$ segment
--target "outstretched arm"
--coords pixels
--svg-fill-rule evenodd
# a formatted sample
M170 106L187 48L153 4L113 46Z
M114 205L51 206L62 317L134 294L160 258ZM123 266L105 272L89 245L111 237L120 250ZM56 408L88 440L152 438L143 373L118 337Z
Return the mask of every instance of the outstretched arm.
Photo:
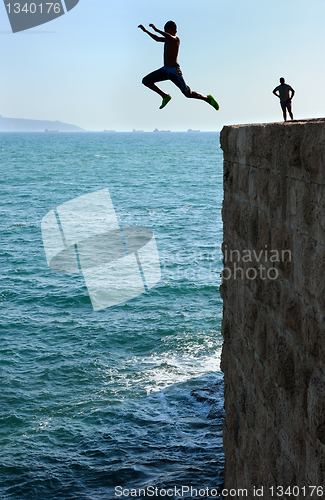
M144 26L140 24L138 27L139 28L146 33L153 39L158 42L165 42L165 37L159 37L156 35L148 31ZM150 26L152 26L151 24Z
M155 31L160 34L164 36L165 40L166 38L171 39L175 39L175 36L172 35L166 32L160 30L153 24L149 24L150 27Z

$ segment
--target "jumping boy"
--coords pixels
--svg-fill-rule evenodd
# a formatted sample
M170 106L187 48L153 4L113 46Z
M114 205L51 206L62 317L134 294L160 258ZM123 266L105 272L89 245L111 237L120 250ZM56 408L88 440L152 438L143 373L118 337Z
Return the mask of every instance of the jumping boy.
M181 91L187 98L199 99L208 103L217 110L219 109L219 105L212 95L203 96L202 94L193 91L186 85L179 65L177 61L178 51L179 53L180 39L176 36L177 30L177 25L172 21L168 21L164 27L164 31L160 31L153 23L149 25L153 30L163 36L158 36L150 32L142 25L137 26L141 29L157 42L164 42L164 66L161 68L149 74L143 78L142 83L147 87L159 94L162 98L162 103L159 109L164 108L172 98L171 95L167 94L160 89L155 83L160 81L171 80Z

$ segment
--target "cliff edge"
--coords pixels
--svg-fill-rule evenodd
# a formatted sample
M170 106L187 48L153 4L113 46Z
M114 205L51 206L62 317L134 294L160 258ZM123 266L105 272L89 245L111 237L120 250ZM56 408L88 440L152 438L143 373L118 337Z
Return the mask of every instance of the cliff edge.
M222 369L225 376L225 419L224 423L225 487L235 491L241 488L247 488L249 498L260 496L264 499L274 499L283 487L283 498L320 498L321 489L311 491L311 487L325 488L325 222L325 119L224 127L220 138L224 156L224 199L223 206L224 240L223 246L224 266L221 293L224 301ZM263 496L255 494L256 488L262 488ZM231 498L243 498L240 493Z

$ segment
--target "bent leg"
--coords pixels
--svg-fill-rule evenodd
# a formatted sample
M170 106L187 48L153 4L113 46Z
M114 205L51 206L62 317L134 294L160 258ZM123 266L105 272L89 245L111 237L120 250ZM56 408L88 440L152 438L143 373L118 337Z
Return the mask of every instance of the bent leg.
M163 68L161 68L145 76L142 81L143 85L144 85L150 89L157 93L163 98L165 98L168 94L164 92L156 85L155 84L156 82L168 80L168 76L166 72Z
M210 103L209 98L199 93L194 91L190 91L189 95L186 96L189 98L191 98L203 100L206 102Z
M169 78L181 91L187 98L192 98L196 99L203 100L208 103L210 103L210 102L209 98L197 92L191 90L189 86L185 83L181 69L178 66L174 71L169 73Z

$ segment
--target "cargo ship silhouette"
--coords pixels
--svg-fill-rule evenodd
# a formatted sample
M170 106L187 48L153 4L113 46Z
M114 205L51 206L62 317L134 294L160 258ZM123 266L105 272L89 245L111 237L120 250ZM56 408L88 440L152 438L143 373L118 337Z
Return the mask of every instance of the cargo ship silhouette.
M6 10L13 33L23 31L49 22L63 15L75 7L79 2L79 0L56 0L53 4L45 1L30 1L22 0L21 2L4 0Z

